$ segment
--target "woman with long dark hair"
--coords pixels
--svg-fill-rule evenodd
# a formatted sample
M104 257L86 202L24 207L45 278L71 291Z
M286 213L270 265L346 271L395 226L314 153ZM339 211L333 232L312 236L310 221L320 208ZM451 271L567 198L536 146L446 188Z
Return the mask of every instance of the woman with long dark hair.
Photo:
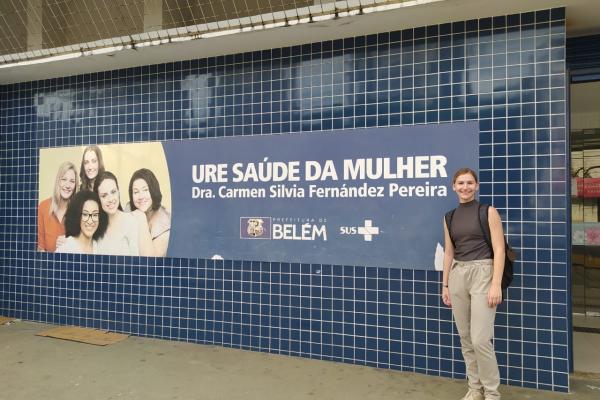
M91 146L87 146L84 150L80 170L81 185L80 190L85 190L94 191L94 182L97 176L105 171L105 168L102 153L100 149L96 144Z
M80 191L73 196L65 215L65 232L66 238L64 242L57 247L56 252L61 253L95 254L98 240L102 238L106 230L108 223L108 219L107 214L101 209L99 197L96 193L88 191Z
M139 210L145 214L147 219L155 255L163 258L166 254L169 240L171 223L171 215L162 204L162 195L159 183L155 175L151 170L143 168L134 172L130 181L129 188L130 207L132 211Z
M153 256L154 254L146 217L141 211L136 211L129 213L123 212L120 202L120 195L118 183L116 176L109 171L105 171L95 179L94 190L98 195L100 199L102 209L108 216L108 226L104 237L98 241L97 248L98 254L116 255L147 256Z

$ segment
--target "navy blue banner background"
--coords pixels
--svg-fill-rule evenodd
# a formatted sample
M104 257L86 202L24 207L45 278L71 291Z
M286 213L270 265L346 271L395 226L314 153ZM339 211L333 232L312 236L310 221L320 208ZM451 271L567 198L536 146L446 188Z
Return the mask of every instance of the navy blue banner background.
M464 166L478 168L478 123L461 123L339 131L320 134L290 134L164 142L172 189L172 227L168 256L196 258L216 258L248 260L394 267L399 268L434 269L434 259L438 243L443 246L442 215L456 205L456 198L451 189L451 177L455 170ZM343 161L365 158L391 158L392 171L397 157L437 156L446 156L447 162L444 168L448 176L383 179L344 180ZM299 161L299 181L233 182L233 164L242 163L244 172L248 163L283 162ZM192 165L226 164L227 182L195 183L192 178ZM339 179L305 181L305 161L316 161L324 167L326 160L332 161ZM361 187L368 186L375 197L320 197L309 185L319 188ZM415 190L405 189L404 196L390 190L391 183L400 186L423 186L422 193L438 191L432 187L445 186L446 196L417 196ZM248 218L259 218L264 225L264 236L251 239L246 230ZM265 194L254 198L228 198L233 189L253 189L255 194ZM294 194L271 197L270 188L274 185L283 185ZM192 197L193 186L202 191L203 197Z

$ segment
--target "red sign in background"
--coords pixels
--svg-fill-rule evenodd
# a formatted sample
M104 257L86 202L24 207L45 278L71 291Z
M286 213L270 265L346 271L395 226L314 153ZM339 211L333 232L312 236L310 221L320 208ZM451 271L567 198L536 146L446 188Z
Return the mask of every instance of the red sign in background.
M576 178L577 196L587 198L596 198L600 197L600 178Z

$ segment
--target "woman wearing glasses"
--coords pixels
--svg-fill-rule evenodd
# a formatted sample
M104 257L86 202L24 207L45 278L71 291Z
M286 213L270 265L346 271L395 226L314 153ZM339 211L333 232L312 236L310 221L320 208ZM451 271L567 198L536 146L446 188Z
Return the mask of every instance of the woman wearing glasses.
M129 213L123 212L120 202L120 194L117 179L111 172L105 171L95 179L94 187L94 191L98 194L102 210L108 215L108 226L105 235L97 244L97 254L115 255L146 256L153 256L154 254L150 233L145 215L141 211L137 210Z
M38 208L38 251L55 252L58 241L64 240L65 228L63 224L65 214L70 201L77 189L78 183L76 168L74 164L70 162L65 162L60 165L56 176L53 193L51 197L41 202Z
M107 215L101 210L100 201L96 193L88 191L81 191L74 195L65 214L65 226L66 238L64 242L57 247L56 253L68 253L95 254L98 240L103 237L107 227L108 221Z

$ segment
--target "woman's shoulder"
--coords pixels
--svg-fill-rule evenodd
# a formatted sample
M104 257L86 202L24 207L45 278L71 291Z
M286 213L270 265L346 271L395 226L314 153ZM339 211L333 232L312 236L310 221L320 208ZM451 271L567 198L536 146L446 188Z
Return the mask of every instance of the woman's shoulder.
M38 207L40 210L44 209L49 209L51 205L52 199L51 197L48 198L40 202Z
M123 220L128 221L133 220L131 219L136 219L135 212L136 211L122 211L122 214Z
M136 229L140 222L145 221L145 214L138 210L135 210L131 212L123 212L122 216L121 224L126 226L126 229L132 229L132 230Z
M501 220L501 217L499 212L496 208L491 205L489 205L488 208L488 222L491 218L491 220Z
M171 218L171 214L170 213L165 207L161 206L156 212L157 218L161 221L170 223Z
M170 230L171 220L171 215L167 209L162 206L155 212L151 221L149 221L151 235L153 239L166 232Z
M488 214L491 213L498 213L497 209L492 205L490 204L478 202L477 201L478 209L482 211L485 210L487 210Z
M77 253L81 252L80 246L78 244L76 240L73 236L68 236L61 245L56 248L56 252L59 253Z
M170 226L171 224L171 214L167 209L162 206L157 210L152 219L152 225Z
M47 198L41 202L40 203L38 207L38 219L43 220L47 221L51 216L52 199L51 198Z

